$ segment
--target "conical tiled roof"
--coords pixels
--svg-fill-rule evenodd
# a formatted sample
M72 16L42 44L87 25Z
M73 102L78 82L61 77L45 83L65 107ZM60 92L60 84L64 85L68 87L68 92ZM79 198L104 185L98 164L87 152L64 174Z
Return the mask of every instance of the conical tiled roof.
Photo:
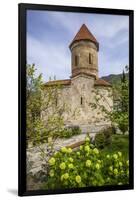
M76 41L85 40L89 40L96 44L98 50L99 48L99 44L95 37L93 35L89 30L85 24L83 24L78 32L72 41L70 45L70 48L72 44Z

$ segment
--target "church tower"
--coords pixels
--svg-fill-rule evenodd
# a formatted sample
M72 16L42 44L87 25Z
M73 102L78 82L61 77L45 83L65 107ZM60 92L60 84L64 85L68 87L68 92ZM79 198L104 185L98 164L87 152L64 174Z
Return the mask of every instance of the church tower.
M59 106L60 109L63 105L63 112L62 117L63 115L64 124L68 126L79 126L83 133L92 133L92 132L96 133L101 130L107 127L111 126L111 121L106 117L106 113L101 109L103 105L109 113L113 107L113 101L111 85L104 80L98 77L98 59L99 43L93 35L88 29L85 24L83 24L69 46L71 53L71 75L70 79L49 81L45 84L45 88L52 87L54 92L54 87L61 85L63 87L59 87L59 92L55 104ZM97 102L97 98L101 98L102 100L98 102L97 106L94 107L91 105ZM45 120L48 116L46 111L44 115ZM53 115L55 112L56 107L53 108Z
M78 32L71 43L69 47L71 51L71 62L72 78L77 76L78 75L83 74L94 77L96 80L98 77L98 58L99 44L96 39L88 29L85 24L83 24Z

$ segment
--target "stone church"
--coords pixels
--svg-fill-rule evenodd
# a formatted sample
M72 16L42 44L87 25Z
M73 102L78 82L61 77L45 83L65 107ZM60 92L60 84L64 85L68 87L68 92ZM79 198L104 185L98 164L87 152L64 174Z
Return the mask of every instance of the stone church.
M63 105L64 102L65 106L66 104L68 109L64 110L63 116L65 125L72 126L79 126L83 132L94 132L98 131L103 128L111 125L110 121L107 117L107 113L113 109L113 105L112 88L110 84L104 80L99 78L98 73L99 69L98 65L98 61L99 43L93 35L89 30L85 24L83 24L70 44L69 47L71 54L71 75L70 79L60 80L52 80L44 84L44 92L48 87L53 88L58 85L60 86L58 90L59 90L59 94L56 100L56 105ZM46 113L42 115L46 118Z

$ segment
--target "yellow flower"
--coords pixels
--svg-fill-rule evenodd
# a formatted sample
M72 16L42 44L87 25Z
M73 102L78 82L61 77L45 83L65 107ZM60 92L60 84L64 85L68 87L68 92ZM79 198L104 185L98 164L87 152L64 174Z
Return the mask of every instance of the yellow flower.
M63 176L63 177L66 181L69 177L69 174L67 173L66 172Z
M55 163L55 158L52 157L49 161L50 166L51 165L54 165Z
M64 177L64 173L62 176L61 174L61 181L63 181Z
M122 156L122 152L119 151L118 154L119 158L120 157Z
M119 162L119 166L122 167L123 166L122 162Z
M117 175L118 174L118 170L115 168L113 172L114 172L114 175Z
M75 178L75 179L77 183L81 183L81 178L78 174Z
M64 154L65 153L67 152L67 148L66 147L62 147L61 150Z
M86 142L90 142L90 137L87 136L85 139Z
M113 166L110 166L109 169L111 171L113 171Z
M105 156L109 159L110 157L110 155Z
M68 166L68 168L73 169L74 167L74 166L71 162Z
M86 144L85 148L84 148L86 152L89 152L90 151L90 147L87 145Z
M60 167L60 169L64 170L66 168L66 164L63 162L62 162L59 167Z
M70 148L68 148L67 152L70 153L72 153L72 149Z
M70 157L69 160L71 162L73 162L73 158Z
M99 150L96 148L94 148L93 151L95 154L99 154Z
M88 160L86 162L86 167L90 167L91 166L91 162L92 161Z
M54 176L54 170L50 170L49 174L51 178L52 177Z
M80 152L77 152L77 155L80 156Z
M118 155L117 154L113 154L113 157L116 161L118 157Z
M80 150L83 150L83 146L80 146Z
M100 164L96 163L98 164L95 165L96 169L100 169Z

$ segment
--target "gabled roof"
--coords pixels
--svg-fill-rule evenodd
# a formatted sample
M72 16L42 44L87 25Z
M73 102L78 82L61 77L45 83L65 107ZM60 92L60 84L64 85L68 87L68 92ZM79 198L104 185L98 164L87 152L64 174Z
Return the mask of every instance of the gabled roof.
M64 80L58 80L50 81L45 83L44 86L50 86L63 85L70 85L71 84L71 80L70 79L66 79Z
M95 79L95 84L93 85L98 86L107 86L111 87L111 84L106 81L102 79L97 79L96 81Z
M78 32L72 41L70 45L70 48L72 44L76 41L85 40L89 40L93 42L94 43L96 43L94 44L98 47L96 48L99 49L99 44L95 37L93 35L89 30L85 24L83 24Z

